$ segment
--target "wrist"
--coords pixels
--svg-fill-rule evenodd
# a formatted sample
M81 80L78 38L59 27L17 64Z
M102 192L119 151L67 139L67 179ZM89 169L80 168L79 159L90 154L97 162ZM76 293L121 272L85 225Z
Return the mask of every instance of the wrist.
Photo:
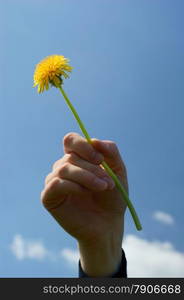
M113 232L107 233L102 237L91 240L85 241L78 241L78 244L80 256L80 262L82 269L88 276L93 277L107 277L112 274L116 271L121 261L122 255L122 244L123 230L120 232Z

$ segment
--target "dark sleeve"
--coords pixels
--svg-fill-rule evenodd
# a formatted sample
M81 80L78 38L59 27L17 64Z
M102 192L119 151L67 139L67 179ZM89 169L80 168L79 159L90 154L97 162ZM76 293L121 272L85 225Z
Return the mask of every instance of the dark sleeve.
M110 278L127 278L127 263L124 251L123 250L122 248L122 259L120 265L118 267L117 271L109 276L107 277ZM91 277L87 275L82 269L80 261L79 262L79 278L88 278Z

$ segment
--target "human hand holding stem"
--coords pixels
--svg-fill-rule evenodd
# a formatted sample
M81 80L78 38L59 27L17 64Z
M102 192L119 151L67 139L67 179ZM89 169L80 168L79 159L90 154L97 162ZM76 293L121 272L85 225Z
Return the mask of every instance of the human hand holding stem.
M38 85L38 92L40 93L44 91L45 89L48 90L50 85L52 85L58 88L63 96L66 102L73 114L80 128L88 143L92 144L91 139L86 129L77 112L67 96L62 86L63 82L61 76L64 76L66 78L70 76L65 72L71 72L72 68L68 63L68 60L64 56L58 55L54 55L47 57L37 65L35 70L34 77L34 86ZM123 199L127 205L129 209L135 224L138 231L142 229L139 219L132 203L129 198L127 193L122 184L116 175L104 160L101 164L108 174L113 180L117 188L121 194Z

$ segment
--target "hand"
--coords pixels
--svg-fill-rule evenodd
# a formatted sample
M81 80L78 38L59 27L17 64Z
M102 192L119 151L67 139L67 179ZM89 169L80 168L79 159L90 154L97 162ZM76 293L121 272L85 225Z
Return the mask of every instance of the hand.
M65 155L53 165L53 171L46 177L44 190L42 192L41 197L43 204L46 208L64 229L70 234L78 240L81 257L81 262L83 270L91 276L102 276L114 271L118 264L121 258L121 245L123 236L124 216L126 206L119 192L116 188L111 178L100 165L103 160L109 165L119 178L128 192L128 185L125 165L122 160L117 147L112 141L101 141L96 139L92 139L92 146L82 137L75 133L68 133L63 140Z

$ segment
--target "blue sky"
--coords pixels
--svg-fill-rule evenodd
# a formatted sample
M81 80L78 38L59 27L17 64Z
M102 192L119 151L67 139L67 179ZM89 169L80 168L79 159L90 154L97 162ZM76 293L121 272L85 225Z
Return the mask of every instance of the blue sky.
M127 210L125 225L125 244L131 275L135 275L133 265L136 252L135 247L139 247L140 253L139 261L143 262L144 256L153 253L158 257L151 268L155 277L159 276L159 263L163 263L163 270L169 262L162 260L167 251L168 260L178 261L164 276L184 276L184 271L179 270L179 266L184 266L183 220L184 200L184 141L183 136L184 120L183 116L184 106L183 98L184 94L183 80L184 76L184 42L183 33L184 23L183 14L184 4L182 0L92 0L31 0L1 0L0 33L2 43L0 51L0 136L1 140L0 155L1 168L0 183L0 277L70 277L77 276L76 251L76 241L62 230L42 206L39 199L45 176L50 172L53 162L63 155L61 142L64 135L71 131L81 132L57 89L53 89L40 95L32 87L32 78L35 66L45 56L53 54L62 54L70 59L71 64L74 68L71 76L64 84L65 89L92 137L114 140L117 144L128 169L130 196L140 217L143 227L142 232L137 232L130 215ZM147 276L148 265L142 264L141 274Z

